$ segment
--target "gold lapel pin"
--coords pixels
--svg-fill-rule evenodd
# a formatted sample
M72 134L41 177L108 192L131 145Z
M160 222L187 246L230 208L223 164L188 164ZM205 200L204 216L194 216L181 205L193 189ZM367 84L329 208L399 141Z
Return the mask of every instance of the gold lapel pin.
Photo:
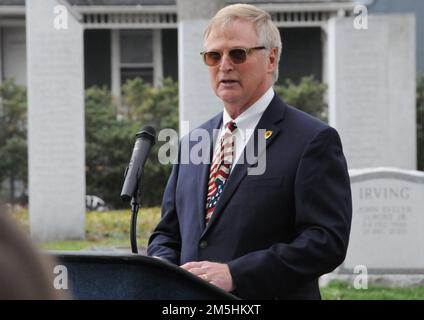
M265 136L265 140L266 139L270 138L273 132L271 130L267 130L264 135Z

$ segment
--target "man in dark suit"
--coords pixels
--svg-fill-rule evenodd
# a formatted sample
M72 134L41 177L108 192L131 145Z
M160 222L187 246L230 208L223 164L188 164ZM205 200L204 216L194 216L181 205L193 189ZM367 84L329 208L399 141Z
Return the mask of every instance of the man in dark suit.
M209 282L242 298L259 299L320 299L318 277L333 270L344 260L348 243L351 219L351 198L349 177L340 139L335 129L308 115L285 104L273 91L272 85L278 77L278 65L281 52L280 34L267 13L253 6L237 4L226 7L216 14L205 31L203 59L208 67L213 89L225 106L222 112L201 126L212 138L214 129L219 130L215 144L211 143L211 163L180 163L174 165L164 194L161 220L149 240L148 254L170 261ZM246 153L253 145L259 156L255 163L249 162ZM195 144L186 135L180 144L188 143L190 151ZM260 174L254 173L255 166ZM264 142L261 148L260 138Z

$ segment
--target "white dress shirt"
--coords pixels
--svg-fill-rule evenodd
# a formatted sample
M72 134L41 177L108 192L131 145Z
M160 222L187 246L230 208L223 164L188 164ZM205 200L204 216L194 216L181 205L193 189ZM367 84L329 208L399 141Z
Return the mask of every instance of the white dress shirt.
M246 110L235 119L232 119L225 108L223 112L223 121L215 143L214 150L217 142L220 141L225 131L225 126L228 122L233 121L237 124L237 128L234 132L234 145L235 147L233 159L233 164L237 163L237 162L242 154L245 147L264 112L270 103L274 96L274 91L272 85L265 93L265 94L260 98ZM234 168L234 164L231 168L231 172Z

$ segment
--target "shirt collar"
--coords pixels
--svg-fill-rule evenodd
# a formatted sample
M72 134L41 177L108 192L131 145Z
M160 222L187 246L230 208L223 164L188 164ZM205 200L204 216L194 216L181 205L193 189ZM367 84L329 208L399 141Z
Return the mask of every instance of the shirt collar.
M247 129L254 130L262 115L272 100L274 96L274 91L272 86L264 93L265 94L261 97L247 109L235 119L232 119L225 108L223 112L223 127L230 121L234 121L240 130L237 129L245 140L246 131Z

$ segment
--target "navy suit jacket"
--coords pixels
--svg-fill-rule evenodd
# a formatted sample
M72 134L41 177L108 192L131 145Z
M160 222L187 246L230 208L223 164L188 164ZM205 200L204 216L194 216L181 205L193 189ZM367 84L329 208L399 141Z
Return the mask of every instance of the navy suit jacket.
M272 131L272 135L266 140L266 171L260 175L247 175L247 168L253 164L236 164L225 186L209 224L205 226L205 204L210 164L174 164L163 198L162 218L149 240L148 254L162 257L178 265L191 261L201 261L206 260L228 264L236 289L234 293L241 298L254 299L320 299L318 277L333 270L344 260L348 244L351 219L351 197L349 175L339 136L335 129L301 111L287 105L276 94L263 114L256 128ZM223 118L221 113L199 127L207 130L212 135L213 129L219 129ZM190 150L197 142L189 142Z

